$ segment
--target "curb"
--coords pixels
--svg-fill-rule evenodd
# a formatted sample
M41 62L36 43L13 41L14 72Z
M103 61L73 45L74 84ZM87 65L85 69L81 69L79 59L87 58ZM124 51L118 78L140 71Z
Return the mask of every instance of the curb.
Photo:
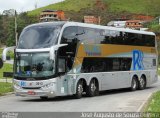
M4 97L5 96L14 94L14 92L10 92L0 95L0 97Z
M149 102L152 98L152 97L155 92L151 93L150 93L147 98L148 98L148 99L144 101L137 111L138 112L144 112L144 110L147 106Z
M5 83L12 83L10 84L14 83L10 80L8 81L9 80L6 81L5 79L0 79L0 82Z

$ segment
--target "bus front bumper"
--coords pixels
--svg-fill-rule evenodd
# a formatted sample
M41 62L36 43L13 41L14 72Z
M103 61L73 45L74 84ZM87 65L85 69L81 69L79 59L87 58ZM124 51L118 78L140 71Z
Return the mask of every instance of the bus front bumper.
M38 97L44 96L47 97L54 97L58 95L56 93L57 89L56 78L53 78L49 80L37 81L28 81L18 80L14 79L13 81L13 85L15 93L15 95L19 96L23 96Z
M47 97L45 96L50 97L55 97L56 95L54 91L49 91L35 90L31 90L33 89L27 90L17 90L16 88L15 93L16 96L20 96L27 97L25 96L30 97L39 97L44 96Z

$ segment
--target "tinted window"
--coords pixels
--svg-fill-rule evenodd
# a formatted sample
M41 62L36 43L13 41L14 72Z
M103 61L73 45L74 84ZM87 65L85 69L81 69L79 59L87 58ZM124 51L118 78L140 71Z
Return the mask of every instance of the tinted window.
M154 47L155 45L155 36L149 35L140 34L124 32L120 31L108 30L98 29L94 28L78 27L78 32L81 32L77 34L78 42L80 41L81 43L90 44L109 44L126 45L141 46L145 46Z
M61 43L63 44L64 43L68 43L66 44L71 43L77 43L77 37L78 31L77 27L73 26L72 26L65 28L62 36Z
M155 45L155 36L142 34L131 33L119 31L107 30L102 30L100 34L101 34L101 37L99 39L101 40L98 40L102 42L99 43L104 44L110 44L125 45L141 46L145 46L154 47ZM103 40L102 41L102 36L103 36Z
M78 41L77 34L78 36L78 31L76 26L72 26L65 28L63 32L61 40L61 44L68 44L67 46L61 47L59 49L58 53L60 54L57 54L61 57L65 58L66 60L67 71L68 71L72 68L74 60L74 59L76 52Z
M104 72L119 71L129 71L131 67L131 63L132 59L130 58L94 58L88 57L90 58L84 58L82 65L81 72L85 73L94 72Z
M74 57L76 52L77 44L78 43L77 34L78 32L77 27L74 26L72 27L73 26L65 28L63 33L62 36L61 40L61 44L67 44L69 45L60 48L60 50L59 55L62 56L69 56Z

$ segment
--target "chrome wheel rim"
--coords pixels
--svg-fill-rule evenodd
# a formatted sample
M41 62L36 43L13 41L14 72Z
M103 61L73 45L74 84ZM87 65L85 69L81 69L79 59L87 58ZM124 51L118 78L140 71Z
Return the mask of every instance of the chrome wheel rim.
M78 86L78 93L80 96L83 92L83 87L80 83Z
M95 82L92 82L91 85L91 91L94 92L95 92L96 88Z
M140 80L140 86L143 87L144 87L145 83L145 81L142 77Z
M133 89L136 89L137 84L135 79L134 78L132 83Z

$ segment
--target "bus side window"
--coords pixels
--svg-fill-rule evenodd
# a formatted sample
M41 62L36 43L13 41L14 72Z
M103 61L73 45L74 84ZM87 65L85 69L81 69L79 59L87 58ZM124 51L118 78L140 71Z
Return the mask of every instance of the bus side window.
M61 44L68 43L66 44L71 43L76 43L77 41L77 36L76 36L78 32L78 30L76 26L71 26L66 28L65 28L62 36L61 43Z
M64 57L66 58L66 62L68 69L67 67L67 71L68 71L72 68L74 60L74 59L76 52L78 40L77 36L78 32L78 28L75 26L70 26L66 28L65 28L63 32L61 40L61 44L68 44L67 46L61 47L60 47L58 52L59 54L59 56Z

